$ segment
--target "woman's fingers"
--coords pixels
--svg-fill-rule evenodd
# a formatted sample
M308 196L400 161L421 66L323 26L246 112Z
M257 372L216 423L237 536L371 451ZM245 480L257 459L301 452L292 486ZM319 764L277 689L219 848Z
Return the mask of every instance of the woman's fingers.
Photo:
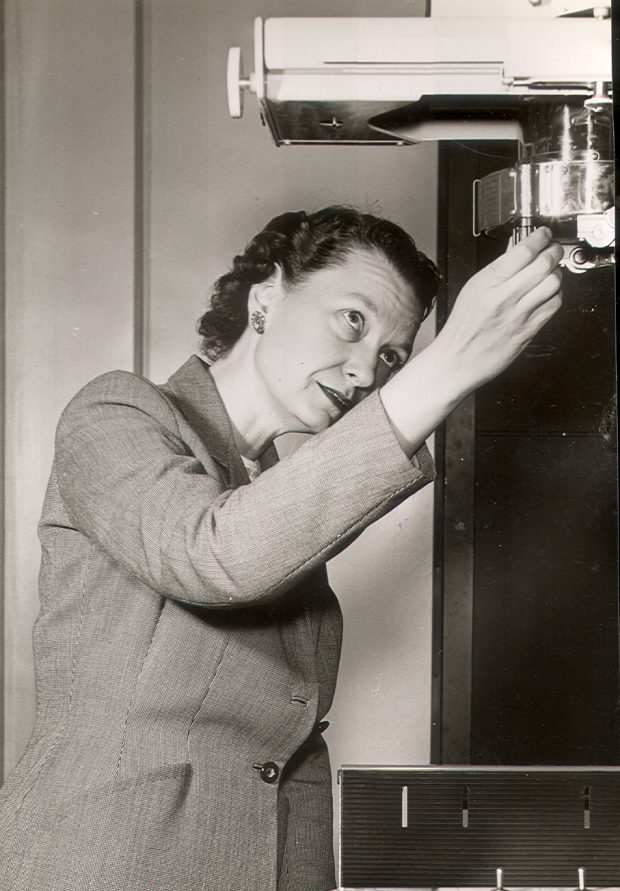
M538 228L526 238L510 249L486 267L485 272L488 276L491 283L499 284L511 278L532 264L545 249L550 245L552 236L551 231L545 227Z
M558 266L531 287L528 287L519 302L520 307L526 316L531 313L544 304L561 291L562 281L562 270Z
M511 282L511 293L529 299L529 293L537 288L540 284L548 279L553 283L557 282L557 288L561 279L561 271L558 265L564 254L563 248L558 243L552 243L539 253L532 261L513 276Z

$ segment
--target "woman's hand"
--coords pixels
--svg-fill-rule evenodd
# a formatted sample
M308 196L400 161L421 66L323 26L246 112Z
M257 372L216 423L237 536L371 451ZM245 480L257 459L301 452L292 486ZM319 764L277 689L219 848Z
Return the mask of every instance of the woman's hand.
M434 349L443 352L447 372L451 368L464 395L498 375L517 357L561 306L561 270L558 265L563 255L562 247L551 241L551 232L542 227L472 277L462 290L444 327L436 339Z
M460 292L449 318L433 343L415 357L381 389L381 395L384 406L403 449L411 455L465 396L500 373L517 357L561 306L561 273L559 262L563 255L562 248L551 241L551 232L542 227L472 277Z

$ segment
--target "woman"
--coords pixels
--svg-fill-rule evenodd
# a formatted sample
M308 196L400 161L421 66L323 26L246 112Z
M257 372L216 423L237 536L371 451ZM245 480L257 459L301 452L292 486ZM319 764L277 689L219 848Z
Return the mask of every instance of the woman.
M434 470L423 441L464 396L505 368L560 306L559 248L543 228L475 276L464 288L447 323L432 345L409 361L414 337L435 296L437 271L401 229L381 219L336 206L313 214L286 214L270 222L217 283L211 309L200 322L212 368L194 356L161 388L125 371L104 375L81 390L62 415L42 521L41 611L34 632L37 678L38 723L24 756L2 792L2 887L14 891L41 889L209 889L213 891L322 891L333 887L330 770L321 730L333 696L342 626L337 602L327 583L324 564L369 524L430 480ZM287 430L318 434L280 465L271 442Z

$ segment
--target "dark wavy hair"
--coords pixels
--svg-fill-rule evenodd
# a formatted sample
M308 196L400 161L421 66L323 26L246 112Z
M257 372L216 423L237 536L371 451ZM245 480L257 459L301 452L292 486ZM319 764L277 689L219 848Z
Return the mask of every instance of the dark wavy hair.
M242 334L248 323L247 303L251 286L269 279L277 264L281 267L285 286L297 285L314 272L343 262L351 250L358 248L379 250L383 253L422 305L424 318L431 311L438 288L439 275L435 264L418 250L412 237L393 222L344 206L331 206L309 214L302 212L291 212L275 217L250 242L243 253L235 256L231 270L215 282L210 308L199 320L198 331L203 337L202 352L212 360L229 350Z

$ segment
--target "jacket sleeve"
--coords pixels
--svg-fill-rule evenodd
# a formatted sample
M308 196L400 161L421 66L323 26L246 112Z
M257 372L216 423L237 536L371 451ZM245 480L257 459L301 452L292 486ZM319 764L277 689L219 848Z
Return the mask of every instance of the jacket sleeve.
M55 471L62 502L74 526L97 543L112 558L160 594L185 602L216 607L254 605L277 598L304 575L339 551L364 528L433 478L433 464L425 446L409 462L398 443L376 392L329 429L306 442L293 455L263 473L252 484L226 490L215 465L205 468L195 459L181 437L173 409L161 392L146 380L120 371L97 379L82 390L63 413L57 433Z

